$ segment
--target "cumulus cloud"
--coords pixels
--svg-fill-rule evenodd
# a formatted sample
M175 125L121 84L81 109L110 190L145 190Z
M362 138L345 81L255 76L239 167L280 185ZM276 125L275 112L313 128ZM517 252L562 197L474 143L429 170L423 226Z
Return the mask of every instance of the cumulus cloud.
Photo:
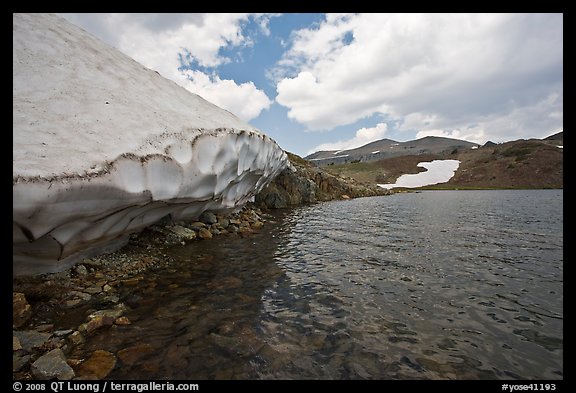
M230 62L230 58L223 55L220 49L230 47L243 47L253 45L252 38L243 34L242 27L252 16L265 35L268 30L269 15L210 13L208 14L61 14L73 23L85 28L105 41L149 68L158 71L161 75L174 81L193 92L232 112L247 121L257 117L261 111L270 106L270 101L264 92L259 90L252 82L239 84L232 80L222 80L216 76L196 70L192 72L182 71L182 67L200 68L215 67Z
M538 109L538 104L554 94L556 98L545 109L557 114L554 118L542 110L537 113L550 120L537 125L553 128L562 122L562 101L563 19L561 14L340 14L328 16L321 24L293 32L291 46L271 74L278 80L276 101L288 109L288 116L311 130L324 130L352 123L360 119L380 113L403 122L404 131L413 126L422 133L434 133L465 136L476 139L513 130L504 119L509 119L518 130L532 129L533 116L528 108ZM470 124L476 124L476 130L467 131Z
M317 146L309 151L308 154L318 151L345 150L353 149L384 138L387 130L387 123L378 123L375 127L367 128L362 128L356 131L355 136L348 140L339 141L331 143L325 143Z
M182 73L188 78L188 83L183 85L191 91L196 92L209 101L219 106L228 110L243 119L251 119L257 117L261 111L269 108L272 103L263 91L257 89L253 83L249 82L238 84L231 80L222 80L218 75L208 75L199 71L187 70Z

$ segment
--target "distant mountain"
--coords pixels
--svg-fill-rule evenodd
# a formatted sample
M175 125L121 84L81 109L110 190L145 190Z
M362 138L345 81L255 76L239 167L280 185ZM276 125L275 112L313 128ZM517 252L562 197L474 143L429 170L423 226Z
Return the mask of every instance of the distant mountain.
M427 136L419 139L405 142L399 142L389 139L382 139L354 149L335 151L322 151L316 152L304 157L316 165L321 166L359 162L366 162L375 161L387 158L411 155L436 154L450 153L454 151L464 150L479 147L478 144L461 140L449 138L431 136Z
M561 140L563 141L563 131L561 131L557 133L543 139L544 141L548 141Z
M559 133L542 139L523 139L502 143L487 143L483 146L475 148L455 149L438 153L398 155L375 161L335 164L324 167L329 172L345 178L352 178L358 182L368 184L381 183L394 183L398 177L404 174L415 174L426 170L417 166L418 163L444 159L456 159L461 163L453 178L446 183L429 187L436 188L505 188L563 188L563 134Z

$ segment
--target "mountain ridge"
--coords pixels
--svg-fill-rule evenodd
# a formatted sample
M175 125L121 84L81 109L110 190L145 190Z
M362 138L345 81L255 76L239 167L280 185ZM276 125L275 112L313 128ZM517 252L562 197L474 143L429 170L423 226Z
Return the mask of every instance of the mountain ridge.
M455 149L468 149L481 146L472 142L451 138L431 136L427 136L421 138L404 142L400 142L385 138L380 140L371 142L367 144L354 149L340 150L321 151L310 154L304 158L319 166L350 163L355 162L368 162L393 157L409 155L434 154L439 154L452 151Z
M487 143L476 148L456 149L439 153L412 154L398 155L378 160L331 164L322 167L334 175L353 179L357 182L367 184L376 184L394 183L402 174L415 174L426 170L417 166L418 163L436 160L455 159L462 162L453 177L448 182L426 188L501 188L505 189L520 188L563 188L563 133L560 132L542 139L521 139L500 143Z

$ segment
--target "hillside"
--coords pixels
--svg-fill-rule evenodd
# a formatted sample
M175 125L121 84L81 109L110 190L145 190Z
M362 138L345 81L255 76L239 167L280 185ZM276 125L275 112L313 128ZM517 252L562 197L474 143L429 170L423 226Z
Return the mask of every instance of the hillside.
M478 145L474 143L456 139L430 136L415 140L403 142L398 142L388 139L384 139L370 143L355 149L336 151L324 151L316 152L304 158L319 166L323 166L359 162L370 162L393 157L397 157L411 155L436 154L444 154L449 153L455 150L469 149Z
M563 149L540 139L510 141L494 146L480 148L474 151L466 151L459 154L457 159L462 162L455 175L446 185L451 187L512 188L563 188Z
M325 166L325 169L335 175L352 178L359 182L371 184L378 183L394 183L397 178L403 174L414 174L425 170L416 166L419 162L430 161L437 159L455 159L461 162L460 166L451 180L439 186L429 186L428 188L446 187L451 188L563 188L563 149L557 146L562 146L564 136L560 133L541 140L535 139L512 141L500 144L489 143L476 149L458 149L438 154L405 155L374 161Z

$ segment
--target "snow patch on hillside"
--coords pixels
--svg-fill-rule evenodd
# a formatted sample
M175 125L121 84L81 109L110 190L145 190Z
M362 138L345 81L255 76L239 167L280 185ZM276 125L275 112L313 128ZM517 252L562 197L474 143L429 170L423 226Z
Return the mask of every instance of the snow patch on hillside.
M378 184L378 186L386 189L399 188L413 188L436 184L448 182L453 177L461 162L457 160L434 160L430 162L421 162L416 165L424 168L428 170L417 174L407 174L400 176L394 184Z

